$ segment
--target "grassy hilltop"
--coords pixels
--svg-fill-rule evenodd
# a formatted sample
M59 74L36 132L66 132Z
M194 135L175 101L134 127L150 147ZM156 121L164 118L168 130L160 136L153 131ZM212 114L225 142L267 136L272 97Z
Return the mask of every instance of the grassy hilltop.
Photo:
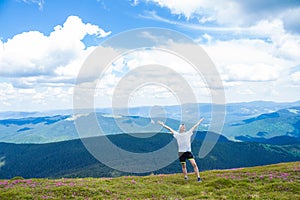
M16 177L10 180L0 180L0 199L92 199L182 199L286 199L290 200L295 199L300 199L300 162L291 162L272 165L244 168L224 170L216 170L200 172L204 182L198 183L194 174L189 174L189 180L184 180L182 174L139 176L127 176L115 178L89 178L55 179L24 179Z

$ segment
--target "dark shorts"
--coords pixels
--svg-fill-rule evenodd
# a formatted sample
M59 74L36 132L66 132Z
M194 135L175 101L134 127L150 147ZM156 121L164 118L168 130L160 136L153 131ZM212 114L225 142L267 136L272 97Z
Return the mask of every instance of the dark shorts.
M190 152L180 152L178 153L179 159L179 160L181 163L185 163L187 159L190 160L190 159L194 159L194 157L192 153Z

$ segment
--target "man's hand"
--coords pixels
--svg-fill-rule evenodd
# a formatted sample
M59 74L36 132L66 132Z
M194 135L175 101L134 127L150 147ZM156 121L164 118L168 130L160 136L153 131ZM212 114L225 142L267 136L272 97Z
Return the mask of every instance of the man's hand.
M164 123L160 121L157 121L158 124L162 126L164 125Z
M199 121L200 124L204 119L205 118L201 118Z
M166 125L162 122L161 121L157 121L158 125L159 124L170 131L173 135L175 132L173 129Z

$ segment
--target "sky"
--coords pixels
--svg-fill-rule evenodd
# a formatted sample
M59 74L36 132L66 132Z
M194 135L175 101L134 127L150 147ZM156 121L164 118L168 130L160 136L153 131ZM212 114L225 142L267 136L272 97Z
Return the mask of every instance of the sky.
M300 1L296 0L188 0L82 0L0 0L0 111L35 111L65 109L71 109L73 105L73 93L77 77L84 62L98 45L123 32L138 28L153 27L165 28L176 31L185 35L201 46L213 62L221 78L224 89L226 102L244 102L260 100L282 102L291 102L300 100L300 23ZM150 52L134 52L115 61L102 79L97 97L98 107L109 107L114 90L121 79L129 71L139 66L153 61L173 68L190 82L199 102L207 102L210 98L206 85L193 76L186 63L162 52L152 51ZM154 104L167 105L179 103L177 98L167 88L156 85L147 85L133 90L130 101L131 106L149 105Z

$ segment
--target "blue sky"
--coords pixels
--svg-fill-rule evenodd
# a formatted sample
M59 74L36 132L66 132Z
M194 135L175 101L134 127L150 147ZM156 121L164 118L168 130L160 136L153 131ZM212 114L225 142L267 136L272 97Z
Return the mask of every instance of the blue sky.
M83 1L75 0L0 0L0 71L0 111L15 110L46 110L72 108L72 98L74 84L82 63L93 50L104 41L124 31L136 28L153 27L167 28L183 33L202 46L214 63L222 79L227 102L235 102L261 100L276 101L295 101L300 100L300 37L300 1L296 0L247 0L243 1L233 0L188 0L184 1L176 0L87 0ZM107 94L111 94L120 74L109 74L103 81L107 81L105 90ZM144 97L152 94L146 89L135 93L137 105L148 104ZM127 69L131 69L129 65L134 60L148 60L150 55L140 54L136 57L132 56L130 61L118 62ZM164 104L170 104L170 95L164 95L155 103ZM160 88L150 90L162 93L167 92ZM199 102L207 101L207 97L203 98L199 95ZM108 99L101 107L109 105ZM154 52L157 59L162 56Z

